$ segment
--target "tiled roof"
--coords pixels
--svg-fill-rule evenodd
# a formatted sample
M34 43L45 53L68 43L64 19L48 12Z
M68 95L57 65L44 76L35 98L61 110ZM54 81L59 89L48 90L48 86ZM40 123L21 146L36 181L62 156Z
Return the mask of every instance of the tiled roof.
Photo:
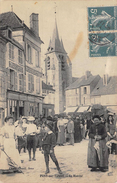
M81 76L83 77L79 78L73 83L68 87L67 86L66 90L73 89L83 86L90 85L93 80L98 76L99 78L99 75L93 76L94 75L90 75L86 80L85 77L86 76Z
M25 28L26 31L30 34L31 34L31 36L37 40L41 41L43 43L40 38L41 37L36 36L33 31L26 26L26 24L24 24L22 20L13 12L8 12L0 14L0 26L7 26L11 27L12 30L15 30L20 28L22 28L20 29Z
M42 81L42 89L48 90L55 91L52 87L51 85L48 85Z
M103 85L103 79L101 78L98 83L94 89L91 94L92 96L101 95L102 95L117 94L117 76L113 76L109 78L108 83L107 85Z

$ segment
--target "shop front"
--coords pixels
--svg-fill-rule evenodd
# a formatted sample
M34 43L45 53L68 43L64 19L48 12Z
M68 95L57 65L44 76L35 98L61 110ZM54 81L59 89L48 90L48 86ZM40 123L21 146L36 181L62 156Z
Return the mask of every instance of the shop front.
M54 108L54 104L45 104L44 102L43 106L43 110L42 115L45 117L49 116L53 116L55 113Z
M25 93L21 94L20 92L14 92L8 91L7 96L7 115L9 115L13 116L14 120L15 121L21 117L24 116L32 116L37 117L41 115L42 113L42 104L43 100L42 97L34 96L32 96L28 94L23 94Z

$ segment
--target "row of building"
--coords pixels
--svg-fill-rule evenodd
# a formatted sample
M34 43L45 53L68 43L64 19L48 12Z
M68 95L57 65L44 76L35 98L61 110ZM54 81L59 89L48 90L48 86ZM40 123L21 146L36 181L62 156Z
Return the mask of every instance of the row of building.
M73 112L78 106L80 107L78 111L78 112L82 112L90 110L92 105L99 104L105 106L111 111L117 113L117 76L108 76L108 74L104 74L103 78L102 78L98 75L92 75L90 71L86 71L86 74L80 78L77 78L70 86L66 88L66 112Z
M0 15L0 125L2 125L4 121L4 117L8 115L12 115L16 121L20 116L25 116L32 115L36 117L46 114L47 115L52 113L54 109L53 103L52 102L45 104L44 100L48 102L47 97L45 97L45 93L49 95L53 94L54 89L53 91L52 87L43 82L43 74L41 65L41 45L43 42L39 36L38 23L38 14L31 13L30 18L30 28L28 28L24 22L13 12L7 12Z
M7 12L0 15L0 127L4 121L4 117L8 115L12 115L16 121L20 116L27 116L32 115L36 117L42 115L46 116L66 112L74 112L79 105L80 112L82 112L89 109L91 105L95 104L99 104L104 105L110 107L115 111L117 107L117 103L116 99L117 95L117 76L112 76L104 75L103 79L99 75L93 76L90 71L86 71L86 74L80 78L72 78L72 65L70 60L64 47L62 39L60 41L56 19L55 22L55 26L52 37L50 40L49 45L45 54L45 73L43 73L42 65L41 60L41 46L43 42L39 36L39 25L38 14L32 13L30 16L30 28L13 12Z

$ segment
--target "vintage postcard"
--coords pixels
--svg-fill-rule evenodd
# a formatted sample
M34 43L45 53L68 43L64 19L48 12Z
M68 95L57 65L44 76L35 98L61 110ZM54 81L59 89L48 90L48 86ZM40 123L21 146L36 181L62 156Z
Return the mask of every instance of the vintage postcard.
M50 182L55 183L59 182L66 183L117 183L117 1L101 0L58 0L54 1L48 0L27 0L23 1L13 0L0 0L0 183L46 183Z

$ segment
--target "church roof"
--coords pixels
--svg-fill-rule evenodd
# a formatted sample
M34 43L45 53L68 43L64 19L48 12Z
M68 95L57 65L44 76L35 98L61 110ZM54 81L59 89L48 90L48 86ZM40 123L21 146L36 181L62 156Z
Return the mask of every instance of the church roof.
M56 21L55 22L55 27L53 32L52 39L50 39L49 46L47 50L46 54L53 52L65 53L66 55L66 52L64 48L62 40L60 42L59 36L58 29Z

